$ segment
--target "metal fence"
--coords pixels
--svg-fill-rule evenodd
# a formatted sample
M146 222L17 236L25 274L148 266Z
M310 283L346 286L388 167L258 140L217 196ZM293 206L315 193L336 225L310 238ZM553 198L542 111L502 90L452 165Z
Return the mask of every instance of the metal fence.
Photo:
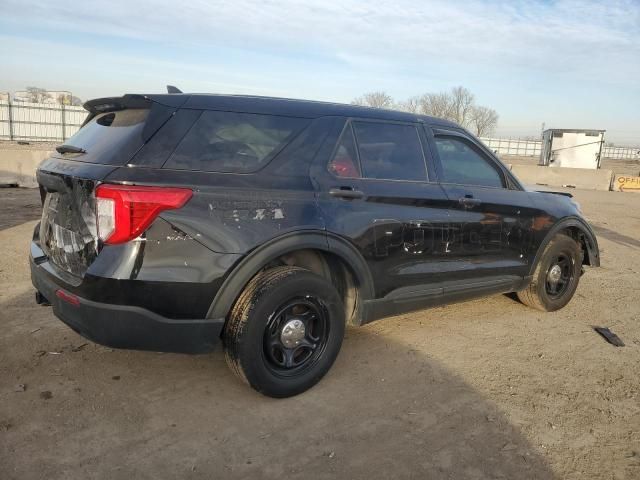
M604 146L602 153L602 158L619 159L625 159L640 160L640 147L616 147Z
M484 137L480 138L487 147L501 155L534 156L540 156L541 152L542 142L534 140L511 139L489 138Z
M87 115L87 111L82 107L54 104L0 101L0 139L7 140L62 142L77 132Z
M541 153L542 144L541 140L506 139L484 137L480 139L492 150L501 155L529 156L534 157L539 157ZM640 147L621 147L605 146L602 150L602 158L640 160Z
M87 115L86 110L82 107L43 103L12 102L5 100L0 100L0 140L46 141L53 142L61 142L72 136L80 127ZM535 157L540 157L542 144L541 140L520 139L488 138L484 137L480 139L491 149L502 155L509 155ZM602 158L640 160L640 147L616 147L604 146Z

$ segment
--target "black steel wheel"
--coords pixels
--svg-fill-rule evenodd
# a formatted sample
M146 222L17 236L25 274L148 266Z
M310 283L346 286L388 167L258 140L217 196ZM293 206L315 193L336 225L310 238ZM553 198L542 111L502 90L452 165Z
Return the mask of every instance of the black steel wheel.
M223 336L227 362L238 377L263 394L274 397L287 397L301 393L317 383L330 368L338 354L344 334L345 323L343 303L336 289L322 277L302 268L285 266L271 269L256 275L241 294L230 314Z
M534 273L531 284L524 290L517 293L518 297L524 304L543 311L553 311L564 307L572 298L577 288L582 267L583 253L580 245L571 237L564 234L558 234L547 245Z
M556 255L552 258L546 275L545 284L546 292L551 299L558 299L563 295L571 284L575 271L573 258L565 252Z
M319 299L311 296L293 299L273 312L268 321L264 333L264 353L267 364L275 374L286 376L295 375L312 364L322 355L328 339L330 326L327 310Z

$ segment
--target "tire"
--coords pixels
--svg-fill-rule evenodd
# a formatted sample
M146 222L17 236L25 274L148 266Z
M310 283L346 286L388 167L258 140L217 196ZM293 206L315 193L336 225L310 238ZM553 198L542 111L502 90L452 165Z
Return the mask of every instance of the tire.
M278 398L294 396L314 386L328 371L338 355L344 335L345 323L343 302L335 288L324 278L299 267L282 266L267 270L256 275L243 290L231 312L223 333L226 360L233 372L243 381L262 394Z
M546 247L534 273L532 283L524 290L516 293L522 303L530 307L547 312L558 310L568 304L577 289L582 268L583 254L581 247L573 238L563 234L557 234ZM560 279L557 283L552 281L558 276L558 270L552 271L557 266L560 270Z

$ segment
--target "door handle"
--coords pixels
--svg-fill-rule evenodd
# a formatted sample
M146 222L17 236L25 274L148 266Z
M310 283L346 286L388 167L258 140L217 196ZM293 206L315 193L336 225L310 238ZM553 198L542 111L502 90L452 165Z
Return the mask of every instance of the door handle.
M482 203L480 199L474 198L471 196L467 196L459 198L459 202L463 207L468 208L479 205Z
M364 197L364 192L360 191L361 190L356 190L351 187L340 187L338 188L332 188L329 190L329 194L334 197L349 199L359 199Z

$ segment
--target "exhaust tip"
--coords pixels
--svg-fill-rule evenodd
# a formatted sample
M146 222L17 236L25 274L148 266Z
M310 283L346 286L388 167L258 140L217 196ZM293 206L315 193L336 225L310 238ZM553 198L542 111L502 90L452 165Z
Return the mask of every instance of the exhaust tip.
M36 291L35 296L35 300L37 304L44 306L51 306L51 304L48 300L40 291Z

